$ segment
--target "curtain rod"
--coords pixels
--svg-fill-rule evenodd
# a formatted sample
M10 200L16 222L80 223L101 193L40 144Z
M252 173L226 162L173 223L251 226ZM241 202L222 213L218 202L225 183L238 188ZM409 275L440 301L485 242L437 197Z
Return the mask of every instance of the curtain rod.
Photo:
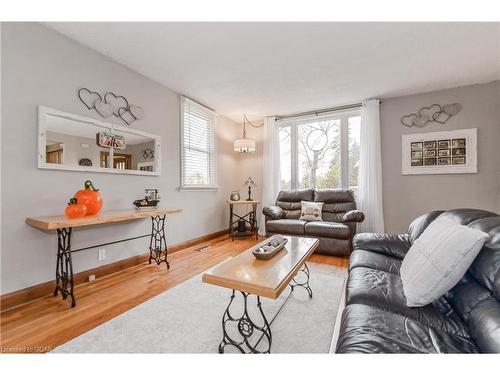
M310 115L319 115L319 114L331 112L343 110L353 109L362 107L363 103L355 103L353 104L347 105L334 107L313 111L304 112L295 114L279 116L276 116L276 121L284 119L299 117Z

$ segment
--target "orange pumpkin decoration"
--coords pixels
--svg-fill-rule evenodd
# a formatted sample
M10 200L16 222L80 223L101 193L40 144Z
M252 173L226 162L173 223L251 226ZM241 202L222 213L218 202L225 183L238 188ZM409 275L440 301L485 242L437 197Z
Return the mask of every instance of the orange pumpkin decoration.
M78 202L76 198L71 198L67 206L66 205L65 213L67 217L71 219L80 218L86 216L87 212L87 207L83 204Z
M86 206L87 210L87 215L97 215L102 207L103 201L99 192L93 185L91 181L88 180L84 182L85 189L78 191L75 195L75 197L79 203L81 203Z

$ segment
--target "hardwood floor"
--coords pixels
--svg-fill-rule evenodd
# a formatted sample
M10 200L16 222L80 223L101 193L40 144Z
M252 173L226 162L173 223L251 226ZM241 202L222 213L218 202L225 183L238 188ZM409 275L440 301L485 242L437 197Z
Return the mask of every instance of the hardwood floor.
M0 352L6 353L21 352L46 352L72 339L198 274L230 257L238 254L257 242L254 238L239 239L232 242L226 235L169 255L170 270L166 270L166 265L140 264L90 282L76 286L75 291L78 305L71 310L69 300L63 301L60 297L46 296L9 310L0 314ZM309 261L328 264L339 267L347 267L348 259L313 254Z

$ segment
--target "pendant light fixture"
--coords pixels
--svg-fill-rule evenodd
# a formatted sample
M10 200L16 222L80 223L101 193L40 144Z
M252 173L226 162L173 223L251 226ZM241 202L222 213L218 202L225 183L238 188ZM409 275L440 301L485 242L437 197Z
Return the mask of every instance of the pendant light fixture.
M243 137L234 141L233 150L241 153L245 153L254 152L256 149L256 142L254 139L246 137L246 125L247 123L253 127L258 128L262 126L263 124L257 126L253 124L249 121L248 120L245 114L244 113L243 133Z

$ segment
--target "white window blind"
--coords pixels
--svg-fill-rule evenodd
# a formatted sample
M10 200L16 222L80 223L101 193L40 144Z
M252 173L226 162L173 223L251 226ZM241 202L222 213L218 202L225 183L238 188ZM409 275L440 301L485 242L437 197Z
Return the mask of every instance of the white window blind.
M217 186L216 173L216 134L217 114L213 111L185 97L181 97L181 123L182 127L181 160L181 188L213 188Z

